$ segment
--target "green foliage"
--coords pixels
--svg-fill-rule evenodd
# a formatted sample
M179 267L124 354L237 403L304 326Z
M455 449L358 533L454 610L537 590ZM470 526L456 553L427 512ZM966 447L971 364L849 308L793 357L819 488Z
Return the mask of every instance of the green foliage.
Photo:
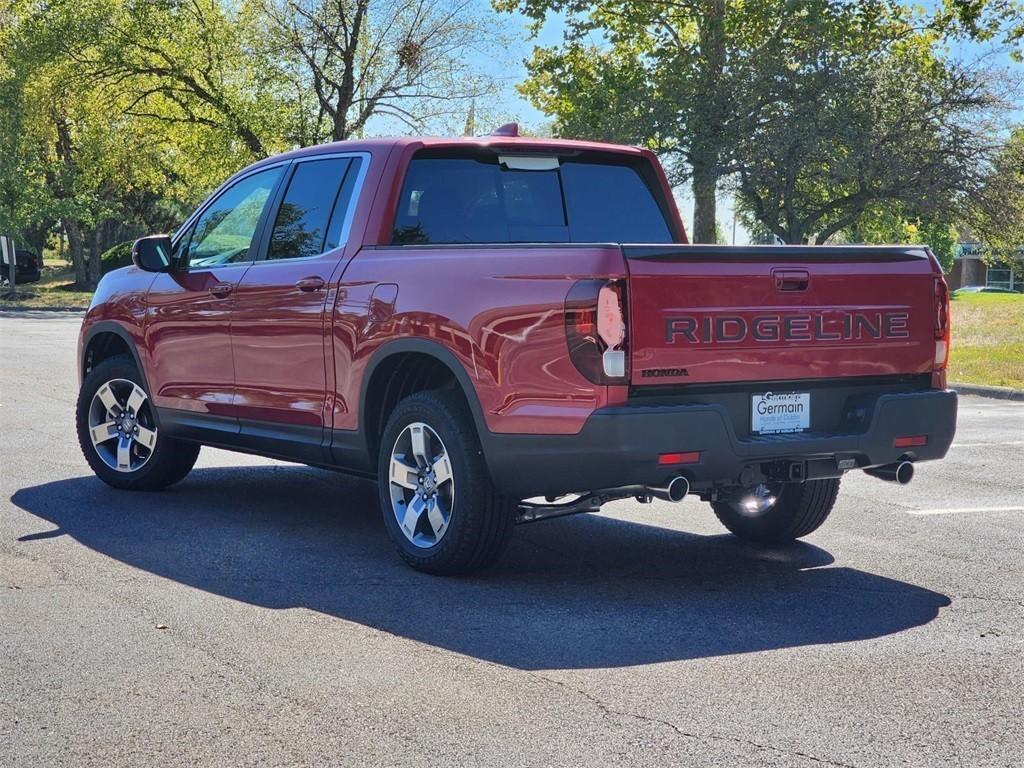
M131 256L133 241L126 241L113 246L101 254L101 270L103 274L132 264L132 260Z
M919 244L929 246L945 272L951 271L957 250L959 229L956 219L937 217L914 217L907 214L906 210L896 206L874 206L865 211L854 226L838 235L840 239L850 242L870 244Z
M359 135L373 116L392 115L404 126L417 127L448 112L464 115L468 100L493 93L493 82L470 69L467 50L484 50L495 37L495 24L450 0L230 0L48 0L5 0L0 9L0 177L18 182L0 185L0 230L17 232L40 248L55 227L66 239L78 286L92 287L102 274L102 253L114 243L147 232L169 231L222 180L251 161L301 145Z
M1018 129L1002 149L993 164L993 171L988 176L979 192L970 200L969 219L971 234L983 244L982 258L989 263L1011 263L1019 260L1021 247L1024 243L1024 130Z
M499 10L519 9L539 23L554 15L565 21L563 44L535 49L522 91L540 109L553 116L556 133L644 144L660 153L674 182L692 181L695 204L694 240L707 243L715 237L715 190L723 178L734 187L747 214L771 234L789 242L823 242L883 205L908 211L909 220L947 220L963 210L988 170L997 132L991 118L1003 108L992 89L990 72L956 65L942 53L948 42L964 38L1018 43L1022 27L1019 4L1006 0L952 0L923 9L901 2L809 0L607 0L595 4L577 0L495 0Z

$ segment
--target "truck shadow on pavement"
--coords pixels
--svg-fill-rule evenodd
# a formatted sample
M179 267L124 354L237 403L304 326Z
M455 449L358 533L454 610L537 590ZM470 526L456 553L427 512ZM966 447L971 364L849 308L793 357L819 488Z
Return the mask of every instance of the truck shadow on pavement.
M402 564L387 541L371 484L303 467L262 466L196 470L177 487L159 494L116 492L91 476L53 482L16 491L13 504L57 526L20 537L25 552L48 546L47 540L65 535L104 555L168 579L227 598L269 608L303 607L469 656L522 669L617 667L876 638L926 624L951 602L946 596L903 582L841 566L823 549L804 543L766 550L752 548L728 536L701 536L592 514L518 528L508 552L497 567L471 578L445 579L418 574Z

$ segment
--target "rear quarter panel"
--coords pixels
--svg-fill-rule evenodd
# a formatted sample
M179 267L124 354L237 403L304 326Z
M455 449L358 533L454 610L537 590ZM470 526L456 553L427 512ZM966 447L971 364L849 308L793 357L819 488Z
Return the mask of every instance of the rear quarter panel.
M332 335L336 381L333 419L336 430L358 428L358 407L368 363L375 352L394 339L418 338L440 345L455 355L473 382L487 426L491 432L570 434L578 432L591 412L607 403L608 388L587 382L569 359L564 326L564 301L572 285L578 279L624 276L622 253L614 246L486 247L406 246L365 248L351 261L340 282ZM377 284L398 285L393 314L384 321L370 319L370 298Z

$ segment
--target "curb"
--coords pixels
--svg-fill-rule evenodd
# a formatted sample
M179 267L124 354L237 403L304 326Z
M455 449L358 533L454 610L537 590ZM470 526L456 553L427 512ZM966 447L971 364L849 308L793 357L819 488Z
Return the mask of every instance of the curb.
M1005 387L973 385L955 383L951 383L947 386L961 394L978 396L1013 401L1024 401L1024 390Z
M37 312L60 313L82 313L86 312L88 308L83 306L59 307L40 307L28 305L5 305L0 302L0 312Z

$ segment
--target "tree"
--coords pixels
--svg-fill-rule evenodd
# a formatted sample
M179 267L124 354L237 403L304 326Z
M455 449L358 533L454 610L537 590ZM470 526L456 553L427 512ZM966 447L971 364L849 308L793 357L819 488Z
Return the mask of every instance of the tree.
M989 262L1012 262L1020 258L1021 248L1024 243L1024 130L1018 128L1000 152L993 164L993 170L986 178L979 193L971 201L968 211L967 221L971 233L983 246L982 256Z
M495 79L481 73L472 65L474 54L497 55L501 40L492 19L482 17L467 0L264 0L263 6L272 34L271 44L281 58L280 65L295 91L299 122L295 138L301 145L361 136L374 116L392 120L405 129L418 131L434 119L462 117L474 100L496 93Z
M961 220L960 216L926 215L916 215L899 205L873 206L868 208L853 226L839 233L837 238L842 242L873 244L907 243L928 245L946 272L952 268L958 245Z
M575 0L497 0L500 10L520 9L539 23L551 12L565 15L567 35L564 45L537 49L528 65L530 77L521 90L542 110L554 116L560 134L643 144L660 153L674 182L690 181L695 202L693 240L714 243L718 179L731 172L730 149L749 127L757 107L746 99L777 43L776 35L790 15L801 13L804 3L786 0L654 0L623 0L593 4ZM594 31L605 37L601 45L589 42Z
M234 162L264 157L288 147L292 118L287 105L289 84L278 68L278 61L264 43L271 32L259 5L247 0L235 4L212 0L159 0L139 3L116 0L83 0L62 0L57 0L47 15L66 13L81 21L87 19L86 30L103 30L91 36L77 35L65 41L63 49L91 82L101 83L127 116L163 123L166 127L204 128L207 139L213 134L223 138L217 149L228 154Z
M931 35L916 34L864 48L865 37L851 38L849 47L809 39L793 49L792 64L771 105L762 109L756 128L739 142L735 152L737 193L743 205L774 234L788 243L825 242L839 232L855 228L863 217L893 211L910 219L951 220L978 193L1002 140L987 117L1003 108L999 98L988 88L984 74L942 60L934 54Z
M99 255L114 243L153 230L167 229L216 182L254 156L231 128L206 121L209 114L193 111L201 120L184 119L172 111L177 102L166 94L167 83L157 75L125 70L123 63L132 51L106 48L124 28L125 15L160 6L95 0L72 3L57 0L47 5L24 1L6 6L6 23L0 26L6 66L0 76L5 108L0 111L0 168L18 184L5 185L1 216L13 230L44 232L56 222L65 233L78 287L93 287L101 274ZM158 24L149 33L167 28ZM139 47L152 46L141 38Z
M646 144L664 157L674 181L690 180L695 202L693 240L710 243L714 236L716 191L721 180L736 175L744 166L752 136L768 136L765 125L778 130L772 141L781 142L786 121L795 129L837 106L819 86L819 101L801 102L799 113L786 113L779 103L792 109L796 96L813 93L818 78L842 85L827 72L845 67L851 59L864 63L907 40L936 45L949 37L970 35L1013 42L1020 38L1019 14L1010 0L950 0L926 13L894 1L786 0L609 0L595 4L574 0L495 0L498 9L519 9L540 23L551 13L565 18L566 36L563 45L537 49L528 65L530 76L522 90L541 109L554 116L559 133ZM930 67L942 62L934 55ZM814 58L823 54L831 63Z

